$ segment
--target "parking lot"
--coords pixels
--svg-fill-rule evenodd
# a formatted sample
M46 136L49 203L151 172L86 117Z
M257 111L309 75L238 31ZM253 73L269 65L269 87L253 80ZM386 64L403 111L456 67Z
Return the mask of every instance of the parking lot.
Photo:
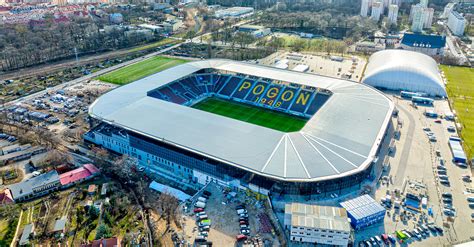
M268 229L268 222L262 218L262 213L264 212L263 205L255 199L247 195L243 192L233 192L214 183L210 183L206 188L211 194L207 200L204 211L211 223L210 229L208 235L207 240L212 242L214 246L233 246L237 243L238 245L244 243L244 241L236 242L236 237L241 234L240 230L239 217L236 210L237 206L245 207L248 217L248 223L247 228L251 231L246 235L249 241L259 242L262 244L267 244L271 246L278 246L278 239L272 235L272 229ZM199 220L196 220L196 213L193 212L196 207L191 206L184 218L185 220L184 229L188 242L193 243L197 236L200 235L198 225ZM194 199L193 205L202 194L201 192Z
M15 121L32 126L38 126L47 129L53 133L62 134L67 141L71 142L80 141L81 135L85 130L86 125L85 118L87 115L89 105L100 95L107 91L112 89L117 86L111 84L95 81L85 82L58 90L52 90L28 100L23 101L16 105L8 107L8 117L10 121Z
M331 56L319 54L301 53L277 52L257 61L261 64L270 66L274 66L276 61L288 59L289 71L301 64L309 66L307 73L311 73L326 76L338 78L347 78L354 81L360 81L362 73L366 64L366 60L364 58L356 57L344 57L344 58L337 56Z
M407 244L417 246L437 246L448 245L469 240L474 236L474 225L471 214L474 213L474 209L469 208L467 199L469 189L473 184L463 181L462 176L472 172L453 163L453 157L448 142L449 137L456 134L447 130L449 126L454 126L454 122L439 118L429 118L424 115L425 111L433 110L439 114L443 114L449 110L448 102L444 100L436 100L433 106L420 106L416 108L411 105L411 101L402 99L397 96L391 96L396 104L399 111L400 133L400 138L395 139L395 149L388 159L390 166L387 171L383 174L388 182L379 183L375 196L378 201L386 197L387 191L392 192L397 190L406 191L408 187L417 188L426 190L427 203L426 207L421 209L421 214L406 209L406 214L400 217L402 210L397 213L393 207L389 208L383 225L379 224L356 233L357 242L385 233L393 233L397 230L407 230L411 232L422 224L431 223L443 228L444 234L432 233L418 240L410 240ZM443 176L438 170L444 170L450 185L446 183L441 184L440 181ZM442 193L452 193L452 200L443 199ZM440 169L439 167L441 158L446 164ZM428 136L435 136L436 141L430 141ZM454 216L448 217L447 211L451 211ZM427 212L431 207L432 215Z

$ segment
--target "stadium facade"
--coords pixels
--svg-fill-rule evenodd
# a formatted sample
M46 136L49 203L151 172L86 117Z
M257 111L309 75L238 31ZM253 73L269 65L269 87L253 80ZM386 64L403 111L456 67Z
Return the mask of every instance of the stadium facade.
M118 153L136 157L140 165L169 179L199 186L213 181L226 186L248 189L261 194L277 193L309 195L338 190L359 184L371 174L372 167L388 129L394 105L386 96L371 87L350 81L285 70L264 66L227 60L214 59L192 62L177 66L113 90L100 97L89 108L92 130L85 134L85 140ZM300 131L284 132L192 108L196 104L210 97L215 97L280 112L308 120Z

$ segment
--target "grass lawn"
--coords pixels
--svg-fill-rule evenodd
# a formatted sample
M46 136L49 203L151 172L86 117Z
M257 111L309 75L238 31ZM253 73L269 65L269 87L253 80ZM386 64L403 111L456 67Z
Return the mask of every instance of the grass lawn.
M16 227L18 223L18 219L16 216L15 219L11 220L7 219L0 219L0 246L9 246L12 240L16 230Z
M285 132L292 132L297 131L303 128L307 121L306 119L301 118L282 113L258 107L221 99L215 98L208 98L194 105L193 108L205 111L224 116L246 122L265 127Z
M163 57L159 56L157 57L153 57L137 63L130 65L108 73L100 76L97 78L102 81L116 84L121 85L127 84L134 81L169 68L187 62L186 60L171 58Z
M460 134L464 142L464 148L470 158L472 158L474 153L474 69L465 67L447 66L441 66L448 81L447 90L450 101L456 112L459 121L462 125L462 129Z

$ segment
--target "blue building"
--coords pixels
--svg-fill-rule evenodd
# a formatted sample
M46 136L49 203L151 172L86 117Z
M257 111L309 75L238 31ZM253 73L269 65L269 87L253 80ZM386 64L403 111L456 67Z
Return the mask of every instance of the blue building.
M351 222L352 227L356 230L358 230L383 221L385 214L386 209L381 205L374 200L370 195L364 195L344 202L343 201L340 205L347 210L348 215Z
M423 53L430 56L442 56L444 53L444 48L446 44L446 37L438 35L428 35L409 33L405 33L401 41L401 47L402 49L414 51Z

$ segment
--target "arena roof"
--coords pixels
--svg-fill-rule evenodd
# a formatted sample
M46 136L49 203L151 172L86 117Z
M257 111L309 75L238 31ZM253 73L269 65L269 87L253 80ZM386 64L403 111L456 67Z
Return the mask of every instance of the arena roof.
M394 107L392 102L380 92L365 85L345 80L284 70L265 66L227 60L215 59L186 63L155 74L111 91L102 96L91 105L89 112L91 116L100 120L181 148L263 176L286 181L318 181L341 177L364 170L374 159L389 122ZM147 96L146 92L205 68L211 68L322 88L332 91L333 95L299 132L286 133L199 110Z
M393 49L395 50L385 50L374 53L370 58L362 81L366 84L376 87L386 88L392 90L405 90L415 92L421 92L426 93L432 96L446 96L446 90L435 60L427 55L418 52Z

